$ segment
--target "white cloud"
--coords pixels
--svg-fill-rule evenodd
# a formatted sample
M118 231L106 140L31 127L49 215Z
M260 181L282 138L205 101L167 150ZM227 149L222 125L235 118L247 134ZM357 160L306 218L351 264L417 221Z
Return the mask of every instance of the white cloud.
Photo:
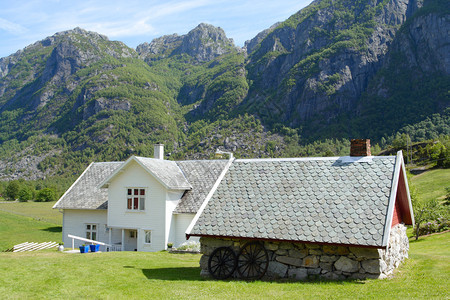
M0 18L0 29L6 31L11 34L17 35L25 33L27 30L27 29L19 24L14 23L2 18Z
M146 18L141 20L137 20L132 23L124 22L124 21L101 23L80 23L78 26L87 30L94 31L105 35L112 38L121 37L128 37L144 35L153 34L155 33L155 29L149 24L147 24Z

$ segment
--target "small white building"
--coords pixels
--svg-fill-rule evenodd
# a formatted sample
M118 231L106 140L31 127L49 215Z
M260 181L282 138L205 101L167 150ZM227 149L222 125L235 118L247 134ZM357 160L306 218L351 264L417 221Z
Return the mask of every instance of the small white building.
M157 144L155 148L155 158L131 157L126 162L111 162L91 163L83 173L52 208L59 209L63 214L63 242L67 245L71 245L72 239L67 236L72 235L114 245L116 249L127 251L160 251L166 249L168 243L173 243L175 247L186 241L185 232L206 197L227 165L227 160L168 161L163 159L163 145ZM76 248L85 242L75 240Z

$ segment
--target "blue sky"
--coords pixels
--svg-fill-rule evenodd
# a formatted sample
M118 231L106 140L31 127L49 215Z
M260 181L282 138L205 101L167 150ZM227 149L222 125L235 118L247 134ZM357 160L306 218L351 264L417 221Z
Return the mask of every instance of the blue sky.
M101 0L0 0L0 57L5 57L37 41L41 40L57 32L79 27L108 36L110 40L118 40L134 48L140 43L149 42L154 38L173 33L185 34L202 22L223 28L229 38L233 38L237 45L242 46L246 40L253 38L256 34L277 22L282 21L309 4L312 0L262 0L258 1L232 0L199 0L183 1L179 0L157 1L131 0L125 1Z

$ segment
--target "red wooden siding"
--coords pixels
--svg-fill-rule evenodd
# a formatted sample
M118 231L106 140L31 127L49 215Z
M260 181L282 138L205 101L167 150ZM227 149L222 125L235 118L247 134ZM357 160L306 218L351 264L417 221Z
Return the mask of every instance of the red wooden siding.
M407 225L412 225L412 219L409 208L408 195L407 197L406 185L402 169L400 169L400 173L395 202L395 204L392 221L392 227L400 223L403 223Z
M392 227L403 222L402 214L401 213L400 202L396 200L399 200L397 199L396 198L395 205L395 206L393 214Z

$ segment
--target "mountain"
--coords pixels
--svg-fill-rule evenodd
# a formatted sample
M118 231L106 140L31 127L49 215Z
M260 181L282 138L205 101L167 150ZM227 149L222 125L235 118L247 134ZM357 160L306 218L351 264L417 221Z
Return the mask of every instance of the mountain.
M308 7L289 18L269 34L249 56L250 61L247 67L253 83L244 104L248 111L256 111L266 123L277 123L296 128L303 127L303 135L314 140L326 136L346 136L361 133L374 136L372 130L361 131L363 124L356 122L357 126L353 126L352 122L369 116L380 117L383 110L394 112L384 119L396 118L394 109L389 107L399 85L403 86L405 82L391 85L379 73L393 68L404 77L411 73L409 69L418 66L413 77L417 79L433 75L448 77L449 37L447 31L449 27L448 14L448 2L440 1L430 1L430 6L435 6L437 10L428 9L428 13L415 14L423 4L417 1L356 1L324 1L315 1ZM427 114L419 114L407 120L402 119L393 126L383 128L381 135L393 129L398 129L408 122L414 123L423 119ZM383 105L368 113L380 91L385 91ZM410 105L408 99L413 95L401 95L405 98L395 100L396 104ZM426 48L417 49L428 53L414 53L420 44L426 44ZM397 57L398 53L410 56L406 62ZM435 58L420 61L415 55ZM330 130L330 126L340 126L338 130ZM414 40L410 41L411 31L415 33ZM440 109L426 112L429 116ZM411 110L419 113L418 106ZM434 100L443 102L444 98ZM342 118L346 118L347 122L342 122ZM401 63L402 69L398 68Z
M211 157L218 146L234 152L239 157L295 156L308 155L341 155L347 152L347 138L370 137L376 142L395 137L395 133L407 133L414 139L434 138L441 134L450 134L450 111L449 107L450 71L449 2L442 0L316 0L312 4L285 20L260 33L241 48L235 46L222 29L202 23L185 35L167 35L139 45L135 50L99 34L78 28L58 33L0 60L0 172L4 179L22 177L32 179L48 176L77 174L92 160L122 160L134 154L152 156L152 143L164 142L171 159Z

